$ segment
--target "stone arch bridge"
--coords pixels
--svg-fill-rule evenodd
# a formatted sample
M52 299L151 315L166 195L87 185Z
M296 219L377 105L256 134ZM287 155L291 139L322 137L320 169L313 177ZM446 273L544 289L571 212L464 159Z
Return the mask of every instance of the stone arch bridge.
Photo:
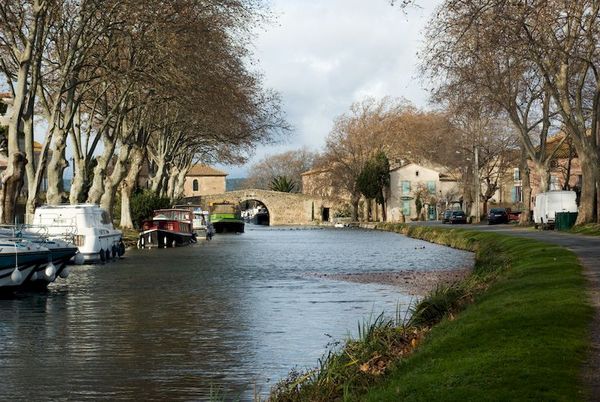
M336 208L340 205L332 200L303 194L279 192L266 190L254 189L246 189L227 192L220 194L207 195L201 197L201 203L204 208L208 208L212 203L227 202L237 204L254 200L264 204L269 213L270 225L306 225L318 222L330 221Z

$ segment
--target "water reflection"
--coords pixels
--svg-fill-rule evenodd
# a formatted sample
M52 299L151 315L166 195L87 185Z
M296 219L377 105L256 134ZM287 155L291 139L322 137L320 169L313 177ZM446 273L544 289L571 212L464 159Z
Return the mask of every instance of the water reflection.
M67 281L53 285L46 294L22 294L0 301L0 363L3 384L0 388L0 400L16 396L26 400L73 399L206 400L212 389L223 388L229 396L251 399L255 386L264 393L293 367L314 366L331 339L341 339L354 330L360 320L384 310L394 315L397 303L408 305L409 297L388 286L350 283L320 279L305 275L312 272L329 273L379 271L429 267L433 269L462 267L472 258L467 254L387 233L352 230L289 230L257 228L239 236L218 236L212 241L181 249L132 251L124 261L97 267L76 267Z

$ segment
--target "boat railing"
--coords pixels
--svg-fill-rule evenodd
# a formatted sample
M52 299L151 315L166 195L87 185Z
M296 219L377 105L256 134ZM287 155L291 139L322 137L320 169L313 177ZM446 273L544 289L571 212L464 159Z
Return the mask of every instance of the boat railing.
M78 233L76 225L45 225L31 224L29 225L22 225L22 228L28 232L35 235L37 234L41 237L48 239L51 237L66 241L66 242L73 243L75 242L75 237Z

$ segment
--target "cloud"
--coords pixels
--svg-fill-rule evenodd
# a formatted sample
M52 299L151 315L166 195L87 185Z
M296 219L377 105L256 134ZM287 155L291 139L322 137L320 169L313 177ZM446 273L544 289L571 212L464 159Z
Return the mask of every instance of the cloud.
M365 1L361 0L271 0L271 8L278 17L277 22L260 33L254 46L259 67L264 73L265 85L281 93L288 120L295 128L294 134L287 140L286 145L259 148L251 163L269 154L305 146L321 149L336 117L347 110L352 103L369 96L380 98L384 96L405 97L419 106L426 106L427 94L420 86L417 74L417 52L422 40L421 32L439 0L419 1L419 9L411 9L405 14L397 7L391 7L386 0ZM247 165L236 168L227 168L233 177L245 176Z

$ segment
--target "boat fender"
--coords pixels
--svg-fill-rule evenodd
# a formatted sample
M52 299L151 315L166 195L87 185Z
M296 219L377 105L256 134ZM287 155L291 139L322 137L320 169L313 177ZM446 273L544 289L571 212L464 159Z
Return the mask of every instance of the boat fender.
M118 248L118 256L121 257L125 254L125 246L123 241L121 240L120 240Z
M81 265L86 261L81 253L77 253L74 257L74 261L76 265Z
M64 267L62 271L61 271L59 275L61 278L66 279L69 275L70 274L69 269L68 267Z
M176 240L173 240L171 244L172 247L175 248L177 243L176 244Z
M54 277L56 273L56 269L55 265L51 262L49 262L45 269L44 273L47 279L50 280Z
M102 249L99 251L99 255L101 262L105 262L106 261L106 257L104 249Z
M114 245L112 247L112 257L113 259L117 258L117 247L118 246Z
M15 268L12 273L11 276L12 283L19 284L22 282L22 274L19 270L18 268Z

